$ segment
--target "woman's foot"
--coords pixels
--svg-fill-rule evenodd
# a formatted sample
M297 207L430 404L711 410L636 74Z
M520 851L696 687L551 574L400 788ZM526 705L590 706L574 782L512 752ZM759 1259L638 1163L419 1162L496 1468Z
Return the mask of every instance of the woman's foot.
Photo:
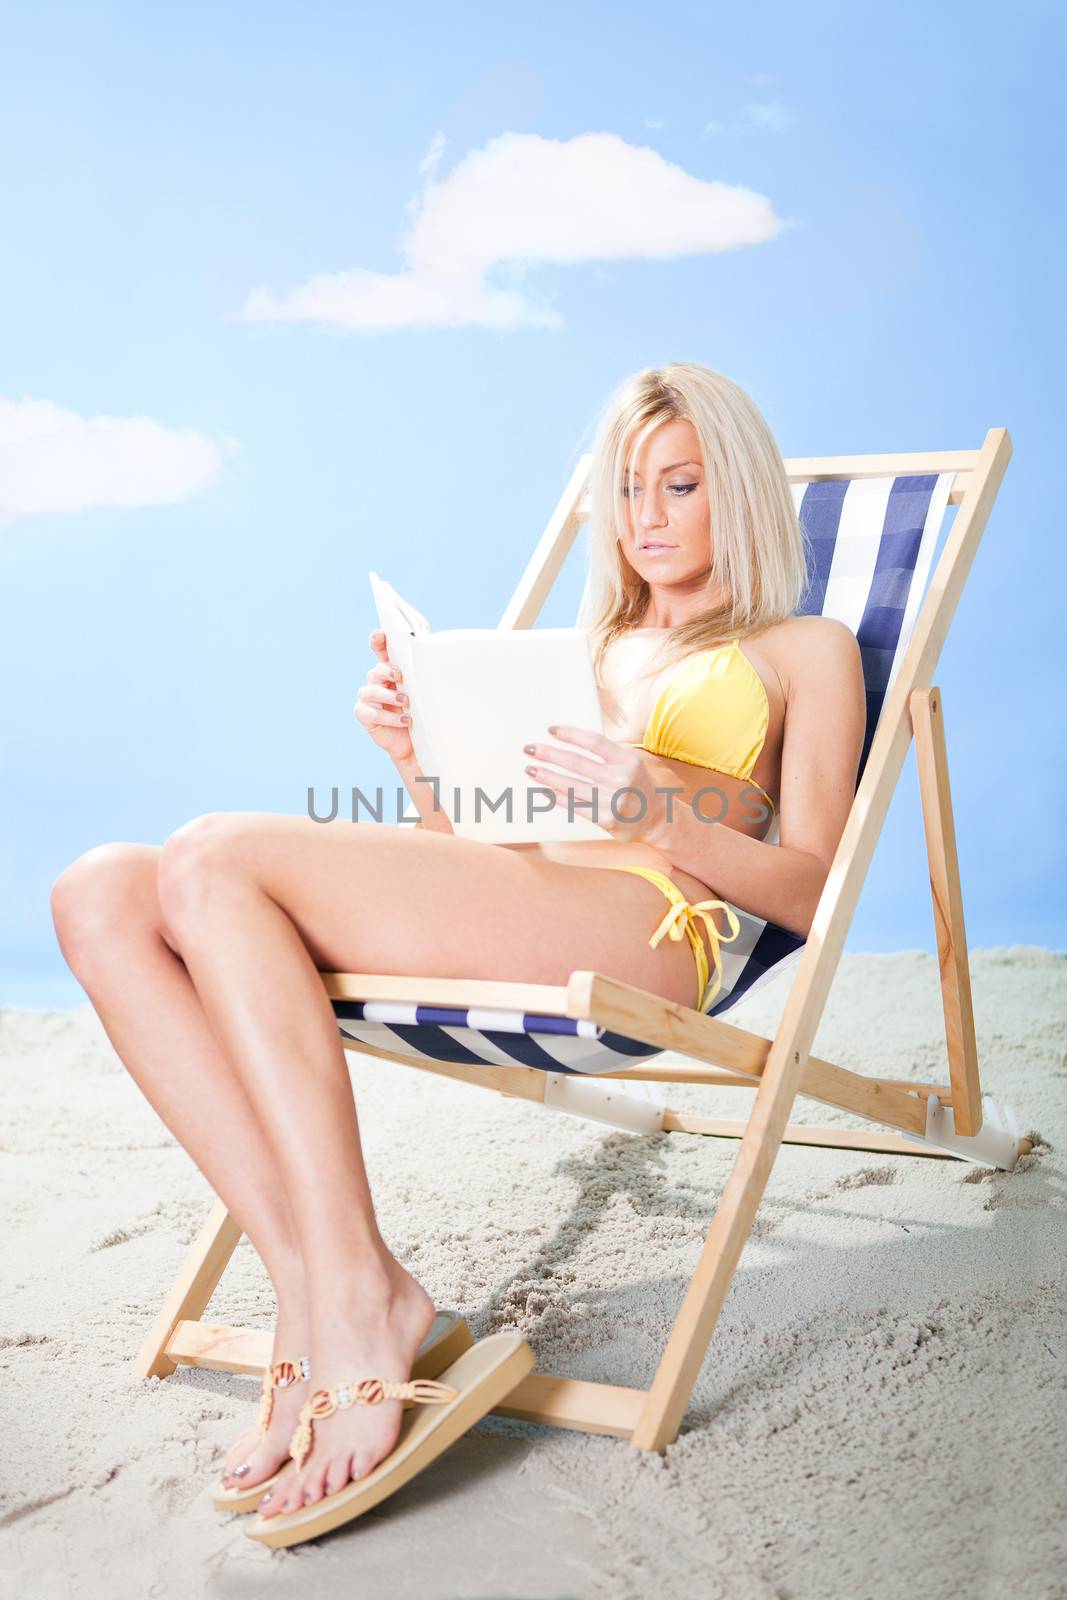
M297 1422L299 1412L314 1384L314 1367L310 1379L274 1389L270 1421L265 1434L261 1434L256 1422L235 1440L226 1456L222 1479L223 1488L248 1490L273 1475L289 1456L289 1443ZM310 1333L306 1303L302 1297L293 1297L299 1301L283 1308L280 1301L271 1360L299 1362L309 1351Z
M315 1390L372 1377L400 1382L408 1379L419 1346L433 1324L436 1308L425 1290L390 1256L379 1273L360 1286L359 1295L343 1306L311 1306L311 1383L301 1386L301 1406ZM302 1469L293 1468L260 1503L261 1513L268 1517L291 1511L339 1491L351 1480L362 1478L392 1451L399 1432L403 1409L401 1401L385 1401L372 1405L356 1404L313 1422L313 1443Z

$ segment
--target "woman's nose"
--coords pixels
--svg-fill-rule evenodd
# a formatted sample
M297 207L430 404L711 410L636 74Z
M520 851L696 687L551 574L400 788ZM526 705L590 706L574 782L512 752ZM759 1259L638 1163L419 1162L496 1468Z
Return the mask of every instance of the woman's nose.
M641 497L639 512L639 524L644 529L660 528L666 520L662 500L659 496L645 492Z

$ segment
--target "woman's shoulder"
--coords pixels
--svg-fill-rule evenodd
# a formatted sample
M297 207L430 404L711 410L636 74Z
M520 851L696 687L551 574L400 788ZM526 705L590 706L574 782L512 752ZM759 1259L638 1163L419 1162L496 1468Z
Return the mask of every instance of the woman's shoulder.
M857 637L845 622L829 616L795 614L751 636L773 662L787 697L791 686L811 673L822 673L828 668L862 671L862 660Z
M793 614L749 636L763 640L771 647L777 644L785 648L797 649L818 648L823 640L843 639L855 640L855 635L846 623L836 618L817 614Z

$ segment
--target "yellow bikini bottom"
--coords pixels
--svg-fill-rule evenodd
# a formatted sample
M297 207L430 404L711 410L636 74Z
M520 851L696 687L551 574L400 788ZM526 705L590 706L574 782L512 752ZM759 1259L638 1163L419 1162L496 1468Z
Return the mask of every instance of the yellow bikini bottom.
M720 942L731 942L739 936L740 924L735 911L725 901L714 899L690 904L670 878L656 870L634 865L615 864L602 870L619 870L632 872L645 877L659 888L670 903L670 907L648 941L651 948L655 948L666 933L676 942L685 935L690 942L696 965L698 991L696 1009L705 1011L718 993L722 980L722 967L719 950ZM698 918L703 920L707 930L715 966L715 978L709 990L709 966L706 949L696 924ZM716 909L722 909L732 930L728 935L720 935L711 912Z

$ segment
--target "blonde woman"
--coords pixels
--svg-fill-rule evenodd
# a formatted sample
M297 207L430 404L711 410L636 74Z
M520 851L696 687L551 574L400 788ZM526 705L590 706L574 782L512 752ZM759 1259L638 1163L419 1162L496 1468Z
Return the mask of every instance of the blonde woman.
M739 385L699 364L678 363L632 375L610 396L595 433L589 624L607 731L513 729L526 750L531 778L587 806L595 799L604 839L501 846L455 836L416 766L410 737L411 710L381 635L354 713L373 740L390 756L425 824L418 829L264 814L206 814L178 829L162 847L112 843L87 852L56 880L51 903L61 947L128 1070L260 1253L278 1298L273 1362L309 1357L313 1384L327 1387L358 1371L403 1382L435 1316L430 1296L391 1253L376 1224L345 1056L319 971L350 970L564 984L573 969L594 969L687 1005L708 1007L719 987L718 945L737 931L729 901L802 936L807 933L853 799L866 715L858 641L840 622L795 614L806 584L805 548L780 454L763 415ZM341 1409L317 1422L306 1464L285 1468L261 1509L269 1517L338 1493L390 1453L400 1428L400 1401ZM248 1490L278 1474L308 1385L295 1382L274 1392L267 1430L248 1429L227 1456L225 1485ZM780 844L763 842L777 810Z

